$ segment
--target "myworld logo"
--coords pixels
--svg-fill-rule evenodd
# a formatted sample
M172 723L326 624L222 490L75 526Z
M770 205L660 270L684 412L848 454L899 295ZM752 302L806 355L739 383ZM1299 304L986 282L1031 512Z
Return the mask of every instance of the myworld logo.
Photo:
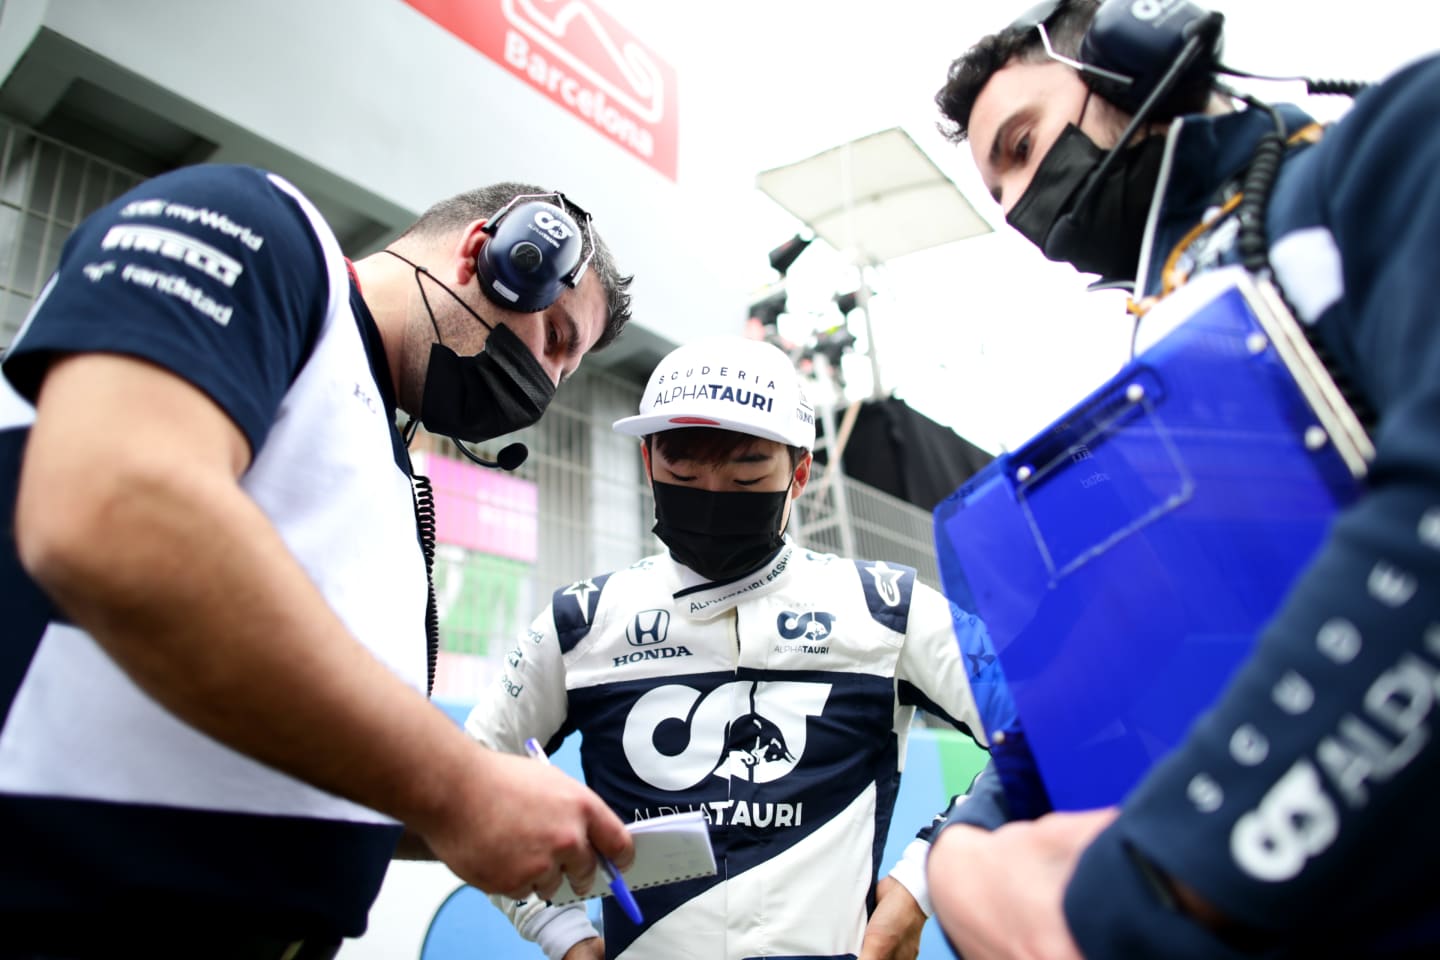
M409 4L495 62L502 65L556 103L672 180L677 176L678 126L675 103L676 71L590 0L405 0Z

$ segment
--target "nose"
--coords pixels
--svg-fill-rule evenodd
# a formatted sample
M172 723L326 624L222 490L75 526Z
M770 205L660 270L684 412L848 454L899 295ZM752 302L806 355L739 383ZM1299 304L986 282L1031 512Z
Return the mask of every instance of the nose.
M544 311L523 315L523 320L512 328L545 372L554 387L558 385L563 376L573 372L566 364L567 358L561 353L548 349L548 324Z
M725 477L720 476L717 471L709 471L699 475L696 480L691 486L711 492L724 492L731 489Z
M1008 215L1018 202L1028 185L1031 178L1029 174L1022 174L1018 173L1004 177L1001 181L999 189L999 201L1003 215Z
M557 362L552 358L542 353L540 357L540 363L545 370L552 384L557 387L565 376L574 371L567 369L564 364Z

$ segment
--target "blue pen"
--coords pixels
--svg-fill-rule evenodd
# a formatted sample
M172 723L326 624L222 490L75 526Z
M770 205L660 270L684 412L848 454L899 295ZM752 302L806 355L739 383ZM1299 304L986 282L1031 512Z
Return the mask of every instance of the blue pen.
M629 919L638 925L643 923L643 916L633 895L624 881L620 872L608 858L596 851L596 855L600 865L609 875L609 886L616 900ZM527 738L525 745L526 751L531 757L549 765L549 758L537 740L533 738Z

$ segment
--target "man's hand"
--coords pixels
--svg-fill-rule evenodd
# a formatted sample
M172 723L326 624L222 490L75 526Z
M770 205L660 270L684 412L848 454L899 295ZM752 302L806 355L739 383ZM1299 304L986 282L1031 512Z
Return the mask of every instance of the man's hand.
M1053 813L1032 822L1013 822L991 832L963 825L947 828L935 839L927 861L927 878L935 915L956 949L968 960L1081 960L1066 923L1062 906L1064 891L1082 852L1118 813L1112 808L1081 813Z
M523 900L533 891L546 898L554 894L564 873L578 894L586 892L593 883L597 867L596 850L606 855L623 871L634 861L633 842L620 819L586 786L552 766L485 748L466 739L473 754L466 773L437 814L409 823L460 878L484 891Z
M593 937L578 942L565 953L562 960L605 960L603 937Z
M889 877L881 878L877 888L877 904L865 931L860 960L915 960L919 952L921 932L927 918L914 898L902 884Z

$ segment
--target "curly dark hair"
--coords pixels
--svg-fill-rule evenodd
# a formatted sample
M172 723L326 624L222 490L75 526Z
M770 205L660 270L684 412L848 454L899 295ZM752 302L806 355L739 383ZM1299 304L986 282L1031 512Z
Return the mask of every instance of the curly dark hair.
M1042 62L1047 59L1038 29L1028 24L1012 24L999 32L986 36L950 64L945 83L935 96L935 102L944 118L938 125L942 134L954 144L967 140L969 119L976 99L994 74L1011 62ZM1099 0L1064 0L1045 23L1052 46L1061 55L1078 58L1080 44L1100 4Z
M518 195L549 194L557 192L533 184L520 182L501 182L462 193L436 203L427 210L396 239L413 236L434 237L461 229L475 220L489 217ZM609 248L591 223L589 233L594 248L590 266L602 283L607 299L607 319L601 334L591 351L599 350L614 342L631 319L629 287L634 276L619 273ZM578 219L582 214L580 208L566 198L566 211Z

